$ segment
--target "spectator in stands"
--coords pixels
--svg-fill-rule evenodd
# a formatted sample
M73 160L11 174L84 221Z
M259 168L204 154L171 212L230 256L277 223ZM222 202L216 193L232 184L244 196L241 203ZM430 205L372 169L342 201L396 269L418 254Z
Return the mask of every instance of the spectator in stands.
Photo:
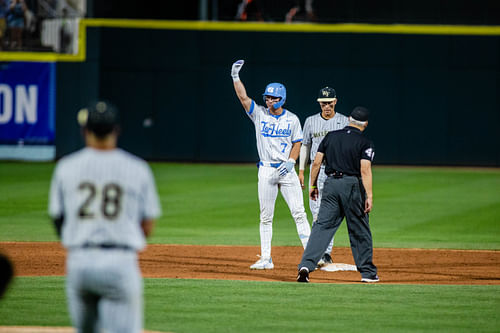
M23 32L25 24L25 13L27 10L27 6L24 0L11 0L8 8L7 21L7 27L8 25L10 39L9 46L12 49L21 49L22 47Z
M295 21L301 20L306 21L314 21L316 20L313 8L313 0L296 0L293 6L287 13L284 20L288 23Z
M267 11L265 0L241 0L241 2L239 3L236 15L236 20L243 21L272 21Z
M7 25L6 18L8 9L7 4L7 0L0 0L0 50L2 50L4 45L4 41Z
M63 8L62 13L62 20L61 25L59 31L59 37L60 45L59 52L62 53L72 53L71 48L72 40L71 29L68 22L68 12L67 8Z

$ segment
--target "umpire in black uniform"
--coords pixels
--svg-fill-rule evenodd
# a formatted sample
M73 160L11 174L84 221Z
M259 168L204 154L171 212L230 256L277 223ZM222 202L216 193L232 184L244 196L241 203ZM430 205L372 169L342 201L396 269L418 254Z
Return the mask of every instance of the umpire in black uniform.
M326 164L325 171L328 177L324 184L321 203L317 221L313 226L310 237L299 266L298 282L309 282L309 273L315 270L320 259L345 216L346 218L352 253L358 270L361 274L363 282L378 282L377 269L372 261L373 255L372 237L369 225L369 213L372 209L373 201L371 164L374 156L374 148L373 143L362 135L368 124L369 111L363 107L355 107L349 118L349 125L341 130L333 131L327 134L320 144L311 171L311 183L310 196L315 201L318 195L317 182L319 170L324 159Z

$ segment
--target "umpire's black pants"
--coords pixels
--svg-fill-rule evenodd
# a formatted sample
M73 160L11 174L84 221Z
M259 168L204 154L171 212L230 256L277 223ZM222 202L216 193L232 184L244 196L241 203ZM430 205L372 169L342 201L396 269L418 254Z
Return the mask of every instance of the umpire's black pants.
M301 262L298 267L307 267L311 273L315 270L318 262L324 253L329 243L339 227L344 217L346 217L348 230L353 257L358 270L361 274L363 278L373 278L377 273L377 269L373 262L373 252L372 237L369 225L369 215L364 213L365 192L360 180L354 176L345 176L341 178L328 177L325 182L317 221L313 224L311 234L306 248L303 254Z

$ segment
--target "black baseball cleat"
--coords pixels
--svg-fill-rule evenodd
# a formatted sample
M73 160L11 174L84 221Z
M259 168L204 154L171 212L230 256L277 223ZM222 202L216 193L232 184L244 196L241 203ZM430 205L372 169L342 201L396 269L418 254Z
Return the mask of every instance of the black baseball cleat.
M297 283L298 282L308 283L309 281L309 270L307 267L301 267L298 273L297 279Z
M323 255L323 259L327 265L330 264L334 263L333 262L333 261L330 254L326 253Z
M331 254L325 253L324 254L319 261L317 265L317 268L322 268L320 267L328 266L328 265L333 263L332 259L330 255Z

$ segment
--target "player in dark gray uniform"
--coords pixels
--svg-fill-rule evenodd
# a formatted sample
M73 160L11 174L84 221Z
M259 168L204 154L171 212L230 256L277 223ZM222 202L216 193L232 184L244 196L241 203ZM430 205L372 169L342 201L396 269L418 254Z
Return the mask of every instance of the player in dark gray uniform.
M373 248L368 213L372 210L373 200L371 163L374 157L374 148L373 143L362 135L368 124L368 110L362 107L356 107L352 112L349 118L349 125L342 130L332 131L324 138L319 147L311 170L311 183L313 187L317 185L319 170L324 159L326 163L325 172L328 177L325 182L317 221L313 226L308 244L303 254L299 267L298 282L309 282L309 273L315 270L317 264L345 216L346 217L352 252L356 266L362 277L362 282L378 282L377 269L373 262ZM310 195L313 200L317 199L318 191L315 187Z

